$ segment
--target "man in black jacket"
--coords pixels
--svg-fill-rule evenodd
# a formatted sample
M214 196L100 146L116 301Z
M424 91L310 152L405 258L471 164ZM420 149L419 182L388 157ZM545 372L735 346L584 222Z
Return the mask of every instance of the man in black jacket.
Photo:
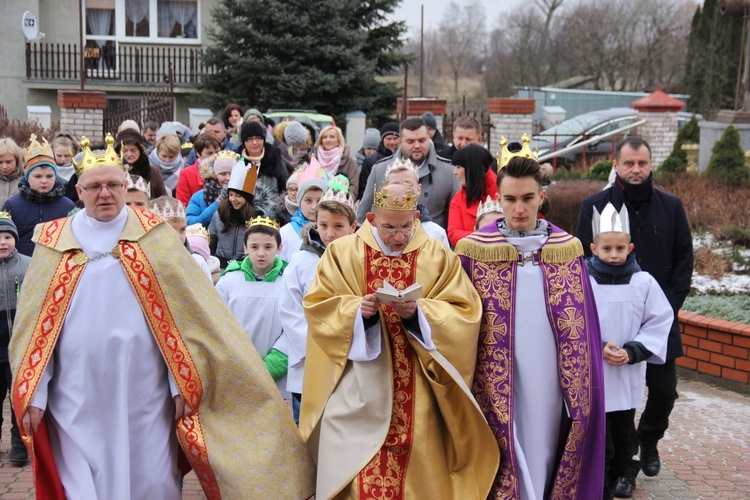
M667 430L669 417L677 397L675 359L683 354L677 314L689 292L693 268L692 236L681 199L654 188L650 145L640 137L628 137L616 145L613 167L617 175L612 187L584 199L579 217L577 234L588 257L590 253L589 245L592 241L592 211L595 206L600 212L610 201L618 211L624 203L630 216L630 232L635 248L636 258L641 269L650 273L658 282L674 310L674 320L669 334L666 363L662 365L648 364L646 378L648 389L648 399L637 429L637 437L640 444L640 467L647 476L657 476L660 466L657 444ZM629 475L618 480L614 496L631 497L639 467L635 461ZM638 443L633 442L634 453Z

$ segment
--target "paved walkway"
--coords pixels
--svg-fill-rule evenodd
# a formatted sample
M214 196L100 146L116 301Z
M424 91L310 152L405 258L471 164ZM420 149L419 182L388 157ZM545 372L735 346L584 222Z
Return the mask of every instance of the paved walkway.
M635 499L655 499L750 498L750 397L692 380L680 380L678 387L680 398L676 403L670 429L660 444L660 451L663 465L660 475L654 478L638 477ZM10 438L8 424L2 430L2 444L0 448L0 499L5 500L34 498L31 467L15 468L7 460ZM186 477L183 497L190 499L205 498L193 473ZM4 414L7 422L8 409L6 401Z

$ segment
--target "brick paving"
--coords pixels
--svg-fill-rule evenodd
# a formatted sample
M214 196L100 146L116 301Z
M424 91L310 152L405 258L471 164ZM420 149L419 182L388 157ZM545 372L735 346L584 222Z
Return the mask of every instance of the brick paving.
M662 470L658 477L649 478L640 474L634 499L676 499L685 500L709 498L750 498L750 396L718 388L699 381L681 379L678 386L680 397L676 403L668 433L660 444L659 449L662 460ZM2 430L2 440L0 446L0 499L5 500L34 498L31 467L15 468L7 461L10 439L8 424ZM195 476L192 472L186 478L182 498L194 500L205 498ZM8 402L3 410L8 423Z

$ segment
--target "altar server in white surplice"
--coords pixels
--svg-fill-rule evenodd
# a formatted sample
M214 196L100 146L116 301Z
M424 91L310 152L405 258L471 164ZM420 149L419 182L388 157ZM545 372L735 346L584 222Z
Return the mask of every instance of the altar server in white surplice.
M604 498L608 498L616 488L621 491L627 485L617 485L614 481L630 481L626 473L633 452L635 432L634 420L635 410L641 406L645 388L646 363L664 363L666 357L667 341L673 317L671 306L655 279L648 273L640 270L633 252L634 245L630 241L628 213L625 207L618 213L612 204L607 204L600 215L594 207L592 255L586 262L591 279L601 325L604 365L607 442L606 440Z

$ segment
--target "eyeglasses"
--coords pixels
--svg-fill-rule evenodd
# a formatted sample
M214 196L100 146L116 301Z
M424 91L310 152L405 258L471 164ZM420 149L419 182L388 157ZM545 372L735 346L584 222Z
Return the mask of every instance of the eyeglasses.
M401 234L410 238L414 233L416 229L414 226L406 228L385 228L378 224L377 226L378 230L382 231L388 234L394 235L397 234Z
M258 137L250 137L245 140L245 142L256 143L260 143L264 142L264 138Z
M298 192L298 188L287 188L287 192L292 193L296 193Z
M116 192L122 189L125 183L109 183L107 184L98 184L85 187L79 184L79 185L84 191L99 194L106 188L110 192Z

